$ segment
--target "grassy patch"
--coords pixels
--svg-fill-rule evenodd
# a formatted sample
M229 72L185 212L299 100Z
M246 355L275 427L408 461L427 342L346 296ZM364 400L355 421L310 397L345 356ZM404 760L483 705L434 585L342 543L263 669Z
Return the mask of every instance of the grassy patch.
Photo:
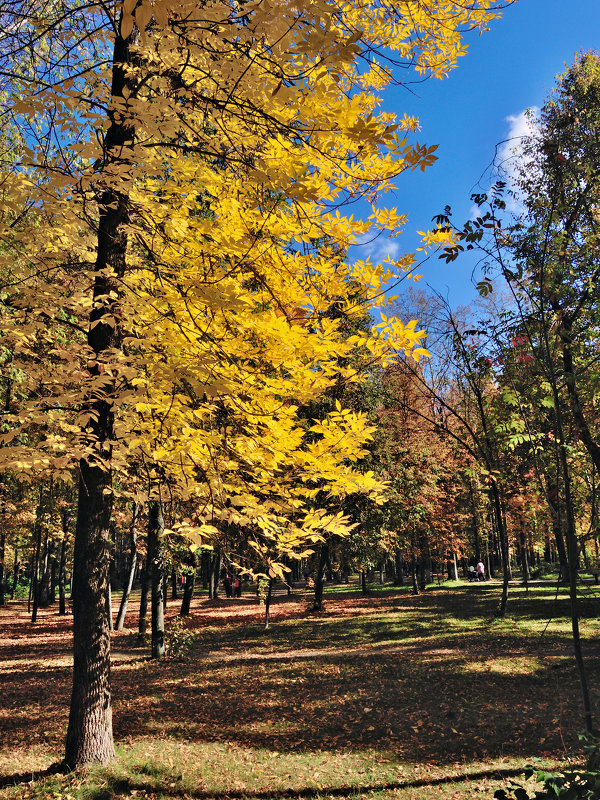
M196 633L188 658L152 663L130 632L113 635L113 704L119 759L114 765L77 775L42 774L61 754L68 710L70 622L45 611L37 627L30 624L17 603L0 616L0 678L3 702L0 714L0 797L9 799L58 797L75 800L129 798L374 798L462 800L493 796L493 790L536 757L553 766L577 750L581 718L578 679L571 653L568 597L554 587L539 584L511 589L508 619L496 618L500 586L490 583L437 586L418 596L387 587L367 597L343 587L327 594L325 614L308 614L305 595L276 597L272 611L273 627L265 633L260 609L250 597L237 601L196 599L189 627ZM592 692L596 700L600 686L600 644L596 620L600 604L594 590L584 589L582 626ZM170 603L169 617L177 615L176 603Z

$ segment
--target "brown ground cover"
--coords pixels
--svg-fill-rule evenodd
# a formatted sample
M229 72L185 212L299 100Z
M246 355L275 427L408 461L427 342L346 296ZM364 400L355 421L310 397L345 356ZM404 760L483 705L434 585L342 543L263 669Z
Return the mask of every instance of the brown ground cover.
M565 597L555 600L547 590L513 593L510 620L494 621L497 587L490 585L433 590L416 597L395 589L365 597L354 591L330 593L323 615L308 614L304 593L276 596L270 631L263 631L262 610L251 595L240 600L195 600L189 626L196 635L187 657L155 662L148 659L148 647L137 642L135 602L131 604L124 632L113 634L113 689L115 737L120 746L121 765L88 777L36 777L25 782L25 773L43 771L61 757L69 708L71 619L44 609L35 625L30 622L25 603L12 603L0 610L0 788L9 797L223 797L394 795L398 797L473 797L474 786L491 798L497 779L520 770L533 757L556 763L577 750L581 719L578 681L570 650ZM584 606L591 685L596 700L600 683L598 636L595 621L598 600L591 595ZM175 617L179 603L170 600L168 617Z

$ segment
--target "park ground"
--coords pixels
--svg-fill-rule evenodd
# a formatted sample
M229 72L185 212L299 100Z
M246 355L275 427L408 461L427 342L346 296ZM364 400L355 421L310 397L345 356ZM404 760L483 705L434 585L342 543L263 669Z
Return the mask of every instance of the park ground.
M569 604L565 589L546 584L511 587L507 619L495 618L500 589L497 584L462 584L435 586L415 597L403 588L382 587L365 596L351 587L330 587L322 614L308 613L309 595L300 589L274 597L269 631L264 630L263 612L253 596L212 601L201 596L194 600L187 629L195 634L190 642L183 631L169 636L175 655L159 663L148 658L148 647L137 642L135 597L123 633L113 633L113 710L118 759L113 765L79 774L52 774L52 767L62 756L70 689L71 619L44 609L36 625L30 624L26 603L16 601L0 609L0 799L59 798L66 800L111 800L115 798L274 800L281 798L370 798L377 800L459 800L490 797L532 763L554 768L581 760L582 717L579 684L570 642ZM595 709L600 712L600 595L590 586L582 588L584 650ZM178 601L169 601L168 619L177 615Z

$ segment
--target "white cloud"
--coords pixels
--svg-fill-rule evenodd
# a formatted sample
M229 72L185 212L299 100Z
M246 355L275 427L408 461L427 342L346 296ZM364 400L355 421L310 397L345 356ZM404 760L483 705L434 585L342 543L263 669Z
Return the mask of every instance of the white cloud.
M495 166L503 178L507 181L509 190L516 192L519 172L523 165L523 147L527 140L536 134L536 121L539 116L539 108L535 106L514 115L510 115L504 119L508 124L508 129L506 137L498 146L495 161ZM513 211L519 207L516 199L508 205L513 205Z
M368 233L358 238L355 247L360 248L357 253L359 259L365 259L370 258L372 262L379 263L383 261L387 258L396 259L402 255L399 243L394 239L372 233Z

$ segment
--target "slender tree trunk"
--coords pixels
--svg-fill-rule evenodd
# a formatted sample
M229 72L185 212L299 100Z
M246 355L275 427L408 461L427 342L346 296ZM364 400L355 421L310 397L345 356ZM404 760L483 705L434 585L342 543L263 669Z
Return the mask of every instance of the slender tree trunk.
M475 556L478 563L481 559L481 554L480 531L479 518L474 488L473 485L473 479L469 478L469 492L473 525L474 536Z
M56 601L57 575L57 560L56 556L57 550L57 546L54 542L50 559L50 587L49 600L50 604L54 604Z
M269 630L270 618L270 608L272 595L272 591L273 579L269 577L267 591L265 601L265 630Z
M33 606L31 620L34 624L37 620L37 616L39 604L40 589L39 582L39 569L41 550L41 544L42 534L41 521L36 521L36 530L35 534L36 538L35 556L34 554L30 594L33 600Z
M164 594L165 590L164 573L164 548L161 538L164 526L162 503L154 499L149 506L148 535L148 565L151 575L151 625L152 635L151 652L152 658L163 658L165 654L164 621Z
M501 618L505 617L507 608L509 580L511 579L511 574L508 535L504 519L500 494L498 486L495 480L492 480L491 487L492 500L498 533L503 566L503 580L501 600L498 614Z
M419 595L419 589L417 577L417 572L416 559L413 553L411 560L411 571L412 591L414 595Z
M569 570L569 588L571 608L572 637L576 662L578 669L581 686L585 726L589 734L594 732L592 709L585 665L582 652L579 622L579 610L577 592L578 562L576 527L572 498L570 475L566 452L566 444L564 438L564 429L561 412L557 397L555 397L555 410L559 432L560 458L562 468L567 529L566 539Z
M325 566L328 556L328 543L322 542L320 548L318 565L315 580L315 587L313 605L313 610L319 612L323 610L324 575Z
M50 581L51 577L50 570L50 562L51 542L47 531L46 531L39 569L38 593L38 607L45 608L49 605L50 595Z
M396 552L394 557L395 577L395 585L404 585L405 581L404 580L403 560L400 553Z
M15 600L15 593L18 586L19 575L18 549L15 544L14 549L13 574L13 579L11 585L11 600Z
M452 579L454 581L458 581L458 569L457 556L455 550L452 555L453 556L452 563L453 576Z
M0 606L4 606L5 602L5 550L6 534L3 532L0 536Z
M109 631L112 631L114 627L113 625L112 608L112 592L110 578L107 586L106 599L107 615L108 625Z
M137 533L136 526L139 513L139 505L136 501L133 506L132 517L130 528L130 554L129 565L120 605L115 624L115 628L118 632L123 629L128 603L132 588L137 564Z
M29 562L29 579L28 602L28 613L31 613L31 607L33 594L34 584L34 572L35 556L33 553Z
M528 586L530 578L529 571L528 554L526 536L524 525L524 521L521 517L519 521L520 525L519 537L520 545L520 552L523 581L528 592Z
M60 552L58 572L59 611L59 615L66 615L66 557L67 545L64 535L60 547Z
M138 628L138 635L141 639L146 635L147 629L147 622L148 600L151 575L149 566L148 555L147 557L141 571L140 582L141 580L141 589L139 615Z

